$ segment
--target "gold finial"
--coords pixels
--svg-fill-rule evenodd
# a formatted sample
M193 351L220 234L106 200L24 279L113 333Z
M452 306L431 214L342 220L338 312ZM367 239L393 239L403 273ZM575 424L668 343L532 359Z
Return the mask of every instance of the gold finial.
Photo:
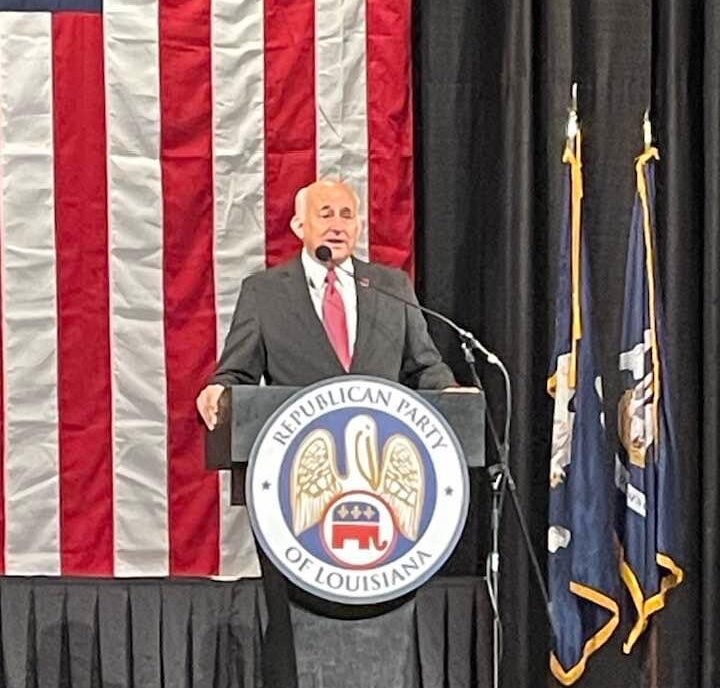
M579 127L578 123L577 108L578 107L577 100L577 82L573 82L571 90L571 104L568 116L567 127L567 136L568 140L573 141L578 132Z
M649 116L649 109L646 109L644 114L642 127L643 129L643 135L644 147L647 151L652 145L652 127L651 122Z

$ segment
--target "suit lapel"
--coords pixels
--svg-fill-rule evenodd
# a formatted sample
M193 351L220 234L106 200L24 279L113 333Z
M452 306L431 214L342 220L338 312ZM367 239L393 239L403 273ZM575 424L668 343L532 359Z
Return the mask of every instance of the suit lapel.
M373 323L376 318L378 310L381 306L377 292L367 286L371 284L371 270L369 264L353 259L356 282L357 304L357 331L353 357L351 368L351 372L363 369L372 349Z
M327 336L325 329L314 308L306 280L306 276L299 257L289 263L283 274L286 300L290 317L296 320L306 334L308 345L316 350L318 356L334 363L330 367L340 369L332 373L340 374L343 370L342 366Z

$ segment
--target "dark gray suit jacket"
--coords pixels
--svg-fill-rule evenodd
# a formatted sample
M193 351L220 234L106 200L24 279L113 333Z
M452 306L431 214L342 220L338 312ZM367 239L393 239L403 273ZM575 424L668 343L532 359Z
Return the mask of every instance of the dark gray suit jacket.
M304 386L345 373L326 335L324 328L313 307L301 261L297 259L247 278L243 283L231 325L216 373L210 382L220 384L257 384L263 375L269 385ZM376 376L399 382L416 389L438 389L456 384L451 371L443 362L428 333L422 313L361 285L369 283L411 301L416 300L410 281L404 272L379 265L353 260L357 285L357 333L350 373Z

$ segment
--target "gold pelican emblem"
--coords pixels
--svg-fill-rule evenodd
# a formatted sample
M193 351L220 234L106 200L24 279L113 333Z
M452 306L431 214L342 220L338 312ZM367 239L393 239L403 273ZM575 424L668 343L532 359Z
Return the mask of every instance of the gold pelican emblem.
M331 433L324 429L313 430L302 441L294 457L290 486L290 501L292 505L294 534L298 535L320 521L328 504L339 495L352 491L368 491L380 497L393 512L397 526L404 536L413 541L417 539L425 488L423 465L418 449L409 438L401 434L392 435L385 443L380 461L376 423L372 417L362 414L351 419L345 429L346 471L344 475L338 471L336 446Z

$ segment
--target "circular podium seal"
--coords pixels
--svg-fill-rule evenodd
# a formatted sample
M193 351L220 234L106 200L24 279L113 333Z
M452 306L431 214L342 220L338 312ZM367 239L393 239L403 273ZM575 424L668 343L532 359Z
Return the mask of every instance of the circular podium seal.
M371 377L345 376L326 380L306 388L286 401L265 424L251 451L246 487L247 502L253 531L268 557L289 580L308 592L325 599L350 604L370 604L394 599L420 586L440 568L456 546L467 516L469 487L466 464L456 436L444 418L418 394L398 384Z

